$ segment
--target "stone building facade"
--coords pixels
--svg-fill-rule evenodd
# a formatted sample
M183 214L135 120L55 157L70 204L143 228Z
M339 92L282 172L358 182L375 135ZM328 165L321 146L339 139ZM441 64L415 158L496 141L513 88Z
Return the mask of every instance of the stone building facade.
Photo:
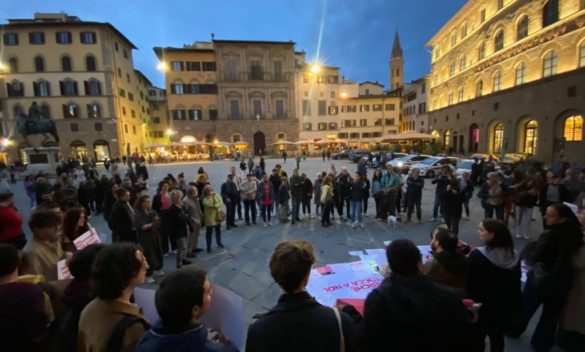
M278 140L296 141L299 137L298 121L295 100L295 58L293 42L250 41L229 40L214 40L208 44L200 42L181 48L155 48L156 55L167 67L165 75L168 95L168 105L170 120L170 126L175 132L178 140L188 135L199 141L212 141L227 142L249 147L248 151L255 154L269 154Z
M511 153L525 153L547 162L564 155L570 160L585 161L583 134L583 122L585 107L585 0L503 0L473 1L468 2L427 44L432 50L431 95L428 119L434 133L440 135L445 149L462 153L484 152L496 154Z
M41 146L43 136L30 137L30 145L14 131L15 119L20 112L25 112L34 101L38 103L43 114L55 120L61 140L60 144L62 157L86 157L98 160L120 156L143 150L150 138L148 108L146 97L147 80L134 70L132 52L136 48L133 43L109 23L83 21L76 17L64 13L54 14L36 13L33 19L9 19L7 24L0 25L2 44L0 74L0 118L1 134L10 140L6 149L12 161L23 157L22 148L29 146ZM51 139L42 145L55 146Z
M400 131L415 131L423 133L427 133L429 126L428 119L427 102L429 83L429 76L424 76L404 86L402 94L403 102L403 111L400 126Z

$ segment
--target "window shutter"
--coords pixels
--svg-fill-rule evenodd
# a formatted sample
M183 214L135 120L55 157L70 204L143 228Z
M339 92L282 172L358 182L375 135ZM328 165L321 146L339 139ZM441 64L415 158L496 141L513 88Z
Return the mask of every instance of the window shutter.
M49 82L45 82L47 94L47 96L51 96L50 84Z
M59 81L60 91L60 93L62 96L65 95L64 81L63 83L63 81Z
M84 81L84 87L85 95L90 95L89 85L88 81Z
M67 105L65 104L62 105L63 112L63 116L64 118L68 118L69 117L68 112Z
M78 87L77 82L73 82L74 86L74 95L77 95L75 96L79 95L78 92Z
M88 118L93 118L92 104L88 104L86 105Z
M175 84L171 84L170 86L171 94L176 94L176 91Z
M33 88L34 96L39 96L38 82L37 84L37 82L33 82Z
M9 83L7 83L6 86L7 86L7 90L8 96L11 96L9 97L13 96L13 94L12 85Z
M97 81L96 80L97 93L96 91L97 95L101 95L101 82Z

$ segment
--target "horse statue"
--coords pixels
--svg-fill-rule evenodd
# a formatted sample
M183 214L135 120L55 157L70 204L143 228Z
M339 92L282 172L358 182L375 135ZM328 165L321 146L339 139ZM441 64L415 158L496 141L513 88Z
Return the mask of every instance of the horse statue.
M28 138L31 135L43 134L45 138L41 143L44 143L49 138L47 134L52 135L56 143L60 141L57 131L56 125L54 121L48 118L43 117L39 107L36 102L32 102L32 105L30 106L28 115L21 112L16 120L16 128L19 134L21 134L25 141L30 145Z

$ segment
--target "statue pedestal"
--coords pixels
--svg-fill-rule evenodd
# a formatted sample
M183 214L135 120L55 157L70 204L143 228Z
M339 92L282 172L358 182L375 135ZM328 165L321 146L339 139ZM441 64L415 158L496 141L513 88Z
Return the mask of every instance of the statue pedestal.
M41 171L51 175L56 175L56 169L60 161L60 147L44 147L34 148L28 147L30 148L23 148L24 155L27 167L27 173L31 174L35 174Z

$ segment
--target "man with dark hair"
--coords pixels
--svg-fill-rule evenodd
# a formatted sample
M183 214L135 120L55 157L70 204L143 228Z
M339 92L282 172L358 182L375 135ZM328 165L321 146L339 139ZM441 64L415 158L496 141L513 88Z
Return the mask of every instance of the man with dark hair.
M235 223L235 218L236 204L239 198L239 194L237 185L234 181L234 176L231 174L229 174L225 183L222 184L221 189L221 196L223 201L226 206L226 227L228 230L232 227L238 227Z
M471 317L460 298L453 293L445 290L421 274L420 269L422 265L421 253L412 241L405 239L400 239L391 242L385 251L392 273L382 284L368 295L365 304L364 317L359 326L363 338L361 342L363 351L382 351L390 349L398 351L470 351L466 336L467 322ZM359 314L350 306L346 306L343 310L355 316Z
M53 281L58 280L57 263L66 257L62 249L59 239L61 223L62 221L61 217L57 212L50 210L38 210L33 213L29 221L29 226L33 234L32 238L23 249L24 257L24 268L23 273L34 275L43 275L46 281Z
M112 241L117 242L121 241L130 242L136 242L136 231L134 219L135 215L134 209L130 204L130 192L124 188L120 188L117 192L117 199L112 208L109 220L109 225L112 230Z
M349 317L336 309L332 309L321 305L305 291L309 278L311 268L315 261L312 244L304 240L287 240L277 245L270 259L269 265L272 277L285 292L279 299L278 304L251 325L248 331L246 351L251 352L277 351L282 352L295 351L308 351L331 352L343 350L350 352L355 351L353 331L353 325Z
M279 192L278 191L282 183L280 173L278 168L274 168L273 170L272 168L272 173L269 177L269 181L272 185L275 192ZM275 202L274 211L275 215L278 209L278 202Z
M234 352L238 351L229 339L219 331L217 341L208 340L208 330L201 322L202 317L207 313L211 303L212 288L205 271L193 268L182 268L166 276L160 284L155 297L155 305L161 321L145 334L138 346L138 352L172 351L177 352L187 351L208 352Z
M440 228L433 232L431 241L432 257L427 260L422 270L425 275L437 283L460 290L465 293L467 285L466 284L469 267L469 263L467 259L464 255L457 252L458 239L456 234L450 233L448 229Z
M49 320L46 313L45 300L42 289L36 285L18 282L18 270L20 262L17 250L12 244L0 244L0 338L2 342L2 349L6 351L30 351L43 350L39 338L45 333Z
M292 202L292 214L291 216L293 225L297 221L301 221L300 216L300 208L303 196L303 180L299 173L299 169L293 169L293 176L289 179L290 186L290 190Z
M143 254L137 245L132 243L116 243L100 251L95 261L93 276L97 297L88 304L82 311L79 323L79 332L77 342L77 350L81 352L103 352L115 350L134 351L137 343L149 326L144 319L139 308L131 303L130 299L134 289L143 283L149 266Z

